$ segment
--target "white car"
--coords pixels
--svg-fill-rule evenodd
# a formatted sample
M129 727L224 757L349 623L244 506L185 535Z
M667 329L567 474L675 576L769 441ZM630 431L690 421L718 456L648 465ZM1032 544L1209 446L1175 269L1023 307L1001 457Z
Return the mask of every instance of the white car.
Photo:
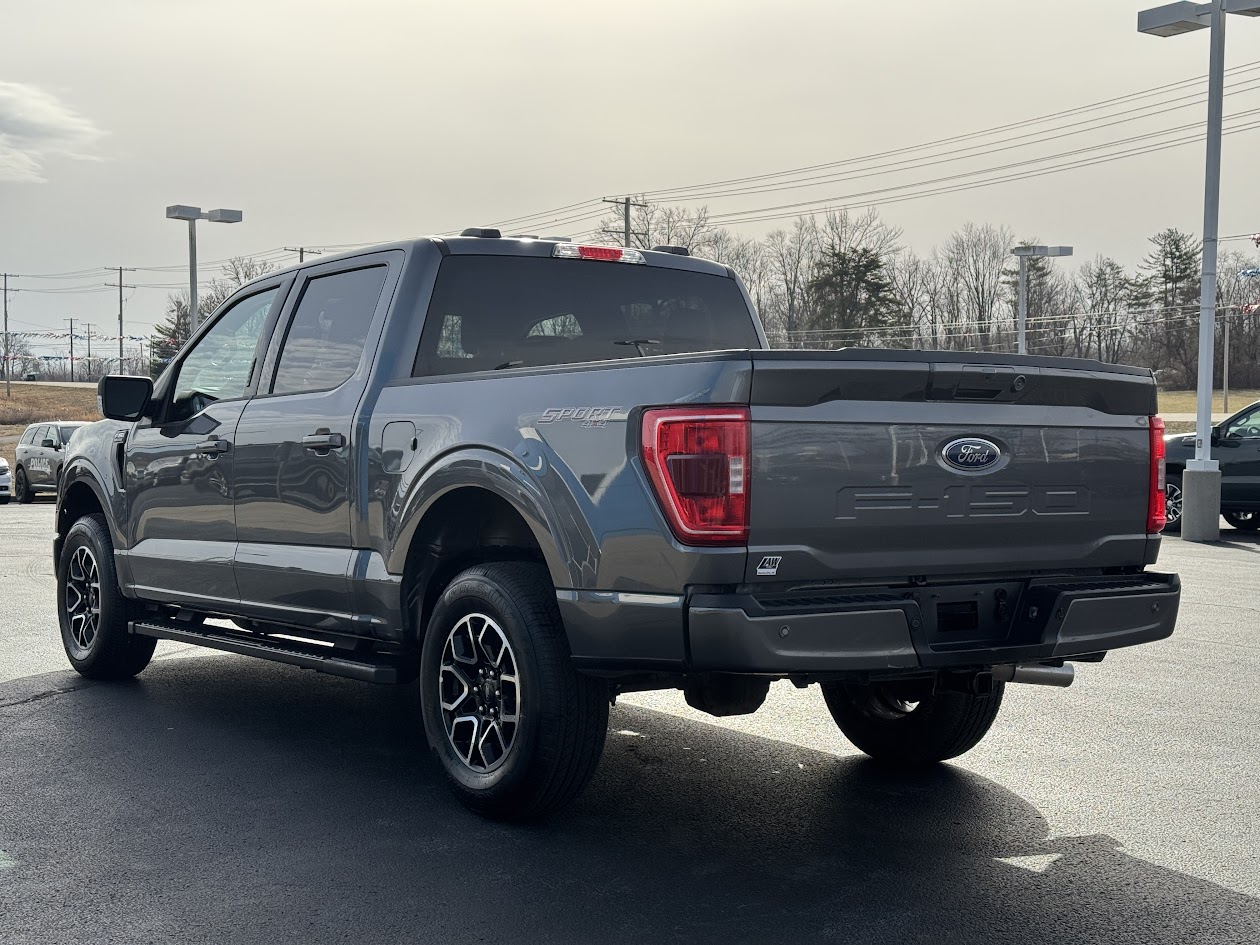
M12 488L12 480L10 468L7 459L0 457L0 504L7 504L10 500Z

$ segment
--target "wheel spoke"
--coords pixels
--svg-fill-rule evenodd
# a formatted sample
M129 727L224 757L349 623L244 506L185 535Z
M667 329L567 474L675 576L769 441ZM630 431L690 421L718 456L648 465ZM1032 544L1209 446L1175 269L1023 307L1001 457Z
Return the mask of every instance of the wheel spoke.
M481 722L480 718L475 715L457 716L451 723L449 732L452 743L465 763L472 767L472 755L478 744L478 734ZM463 750L460 743L464 740L465 736L459 733L461 729L472 729L466 734L467 750Z
M471 693L472 685L455 664L443 664L440 671L441 687L440 685L441 705L444 711L453 712ZM446 683L451 680L455 681L461 689L453 700L448 697L448 691Z

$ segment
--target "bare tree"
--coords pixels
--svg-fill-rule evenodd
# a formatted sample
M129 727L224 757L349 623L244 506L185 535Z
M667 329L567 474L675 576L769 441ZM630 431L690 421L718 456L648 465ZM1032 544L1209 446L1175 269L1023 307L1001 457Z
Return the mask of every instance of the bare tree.
M800 338L808 323L809 283L817 256L816 227L812 218L803 217L796 220L791 231L775 230L765 239L769 270L774 282L766 313L769 317L768 331L773 331L787 346L801 346Z
M769 260L766 244L754 239L738 236L726 229L715 229L706 249L707 258L728 266L739 275L746 287L758 312L762 314L766 311L772 288Z
M876 208L870 207L862 213L856 216L844 209L827 211L816 224L816 237L820 253L824 254L845 253L866 248L882 259L892 256L900 251L901 230L883 221Z
M1003 324L1002 315L1008 295L1006 287L1008 253L1014 237L1009 229L988 224L980 225L969 222L949 236L939 251L940 260L949 273L945 284L954 295L950 300L958 309L947 323L951 330L945 334L958 338L969 334L973 345L980 350L995 350Z
M938 343L933 306L935 282L937 275L933 261L920 257L911 250L904 250L889 258L887 272L900 309L906 345L914 347L936 347Z

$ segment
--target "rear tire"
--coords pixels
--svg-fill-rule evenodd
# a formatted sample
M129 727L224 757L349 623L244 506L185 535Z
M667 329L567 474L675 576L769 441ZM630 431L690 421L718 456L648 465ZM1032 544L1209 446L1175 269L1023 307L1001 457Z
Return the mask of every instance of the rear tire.
M459 574L444 590L429 620L421 652L420 671L421 712L429 745L444 769L451 789L470 810L495 819L534 820L553 814L574 800L591 780L603 749L608 722L608 689L604 681L575 672L549 575L541 565L525 563L495 563L475 566Z
M1243 512L1231 511L1223 511L1222 515L1230 526L1238 530L1252 532L1260 529L1260 513L1247 511Z
M31 504L34 500L34 493L30 486L25 470L21 467L18 467L15 473L14 482L14 493L19 504Z
M823 695L831 715L842 732L857 748L878 761L905 766L929 764L960 756L980 742L993 724L1002 703L1004 684L996 682L992 693L985 695L945 692L924 696L916 704L899 699L886 684L863 685L838 683L822 684Z
M103 515L88 515L76 521L67 534L57 569L58 614L63 644L72 667L86 678L106 680L130 678L142 671L150 662L157 642L155 638L130 634L128 630L130 603L120 592L114 565L113 549L106 520Z

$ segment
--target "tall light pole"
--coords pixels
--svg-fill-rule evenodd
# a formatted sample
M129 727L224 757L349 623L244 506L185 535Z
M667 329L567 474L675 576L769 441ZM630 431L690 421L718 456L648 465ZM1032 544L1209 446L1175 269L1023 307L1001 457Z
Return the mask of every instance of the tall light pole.
M1210 29L1206 163L1197 386L1196 443L1195 458L1188 461L1182 480L1183 503L1181 537L1196 541L1219 541L1221 477L1218 463L1211 458L1213 379L1217 285L1217 259L1226 13L1260 16L1260 0L1212 0L1206 3L1185 0L1138 13L1138 32L1165 38L1206 28Z
M1039 246L1019 246L1012 249L1011 254L1019 258L1017 337L1017 350L1019 354L1027 354L1026 339L1027 305L1027 275L1028 259L1032 257L1051 257L1072 256L1073 246Z
M201 219L221 223L240 223L244 216L241 210L217 209L204 212L198 207L183 205L171 205L166 208L166 217L170 219L186 220L188 225L190 278L189 315L190 332L197 328L200 320L197 295L197 259L196 222Z

